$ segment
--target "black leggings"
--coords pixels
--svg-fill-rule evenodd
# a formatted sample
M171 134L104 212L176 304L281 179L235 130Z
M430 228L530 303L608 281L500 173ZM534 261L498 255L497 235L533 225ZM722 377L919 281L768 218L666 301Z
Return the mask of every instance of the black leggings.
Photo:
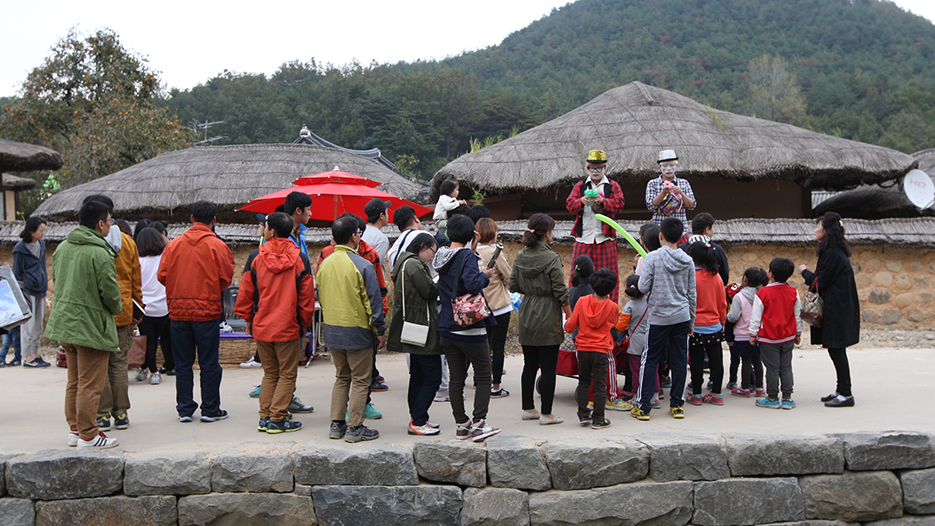
M764 374L762 362L759 356L742 356L739 358L742 362L741 381L740 387L743 389L763 389Z
M534 346L522 345L524 356L524 367L521 380L522 402L524 411L535 409L534 398L536 376L541 366L541 378L539 382L539 388L541 395L541 406L540 413L545 414L551 414L555 388L555 380L559 345L543 346Z
M506 340L512 310L495 317L497 324L496 326L487 328L488 336L492 359L492 385L499 385L501 382L505 357L504 353Z
M712 383L712 393L717 394L721 393L723 377L723 361L721 340L713 335L696 335L689 338L689 349L692 390L693 395L701 395L703 386L704 368L704 356L708 355L710 375Z
M835 367L837 378L837 387L836 391L839 395L847 397L852 396L850 371L849 366L849 362L846 353L846 348L828 348L828 352Z
M152 373L157 372L156 352L157 344L161 344L164 357L164 366L166 370L171 370L175 368L171 347L170 326L170 320L168 315L161 317L152 317L144 316L139 325L140 334L147 337L147 346L145 362L143 368L147 369Z

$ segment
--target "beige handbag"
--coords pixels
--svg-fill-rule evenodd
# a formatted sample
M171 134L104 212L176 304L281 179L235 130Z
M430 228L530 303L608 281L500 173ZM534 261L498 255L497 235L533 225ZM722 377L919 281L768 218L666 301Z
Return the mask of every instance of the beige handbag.
M401 272L402 277L401 282L402 289L401 292L402 299L403 321L402 329L400 339L401 343L422 347L426 345L429 329L429 325L422 325L406 321L406 313L405 296L406 292L405 283L405 267ZM431 319L430 318L427 304L427 319Z
M809 325L815 327L821 327L823 315L823 300L817 291L817 276L812 285L805 295L805 299L802 305L801 314L802 320Z

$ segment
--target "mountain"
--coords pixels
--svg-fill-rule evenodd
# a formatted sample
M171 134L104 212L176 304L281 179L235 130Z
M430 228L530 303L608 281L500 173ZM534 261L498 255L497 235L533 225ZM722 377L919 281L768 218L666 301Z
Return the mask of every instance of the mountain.
M226 120L228 129L217 128L231 142L291 142L302 123L329 140L353 148L379 147L388 158L428 178L442 165L471 148L471 138L504 137L563 114L611 88L636 80L683 94L718 109L784 121L824 133L895 148L907 153L935 146L935 25L884 0L577 0L507 37L500 45L438 61L363 66L325 67L313 62L286 62L274 76L224 74L190 90L173 92L167 104L178 112L183 121ZM789 112L775 111L781 100L789 100Z

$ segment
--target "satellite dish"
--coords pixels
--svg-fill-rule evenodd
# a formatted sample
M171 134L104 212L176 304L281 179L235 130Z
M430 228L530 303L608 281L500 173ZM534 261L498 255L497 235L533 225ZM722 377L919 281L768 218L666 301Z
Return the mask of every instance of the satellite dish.
M935 185L930 177L925 172L915 169L908 172L903 179L903 190L910 201L917 207L922 210L929 208L935 203Z

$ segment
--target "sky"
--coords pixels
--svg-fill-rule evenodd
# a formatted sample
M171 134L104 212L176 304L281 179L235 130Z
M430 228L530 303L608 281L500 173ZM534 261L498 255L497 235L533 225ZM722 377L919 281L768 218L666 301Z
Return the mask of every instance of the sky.
M362 64L439 59L499 44L506 37L570 2L566 0L473 0L467 3L448 0L351 0L337 1L307 0L297 2L228 0L165 0L161 2L133 2L106 0L48 0L42 2L16 1L4 8L5 25L0 33L0 96L14 96L30 70L40 65L50 53L50 48L73 28L86 35L104 27L116 31L123 46L148 58L150 68L157 71L166 88L190 89L224 72L273 74L283 62L295 60L344 65L356 60ZM895 0L898 6L935 21L935 0Z

